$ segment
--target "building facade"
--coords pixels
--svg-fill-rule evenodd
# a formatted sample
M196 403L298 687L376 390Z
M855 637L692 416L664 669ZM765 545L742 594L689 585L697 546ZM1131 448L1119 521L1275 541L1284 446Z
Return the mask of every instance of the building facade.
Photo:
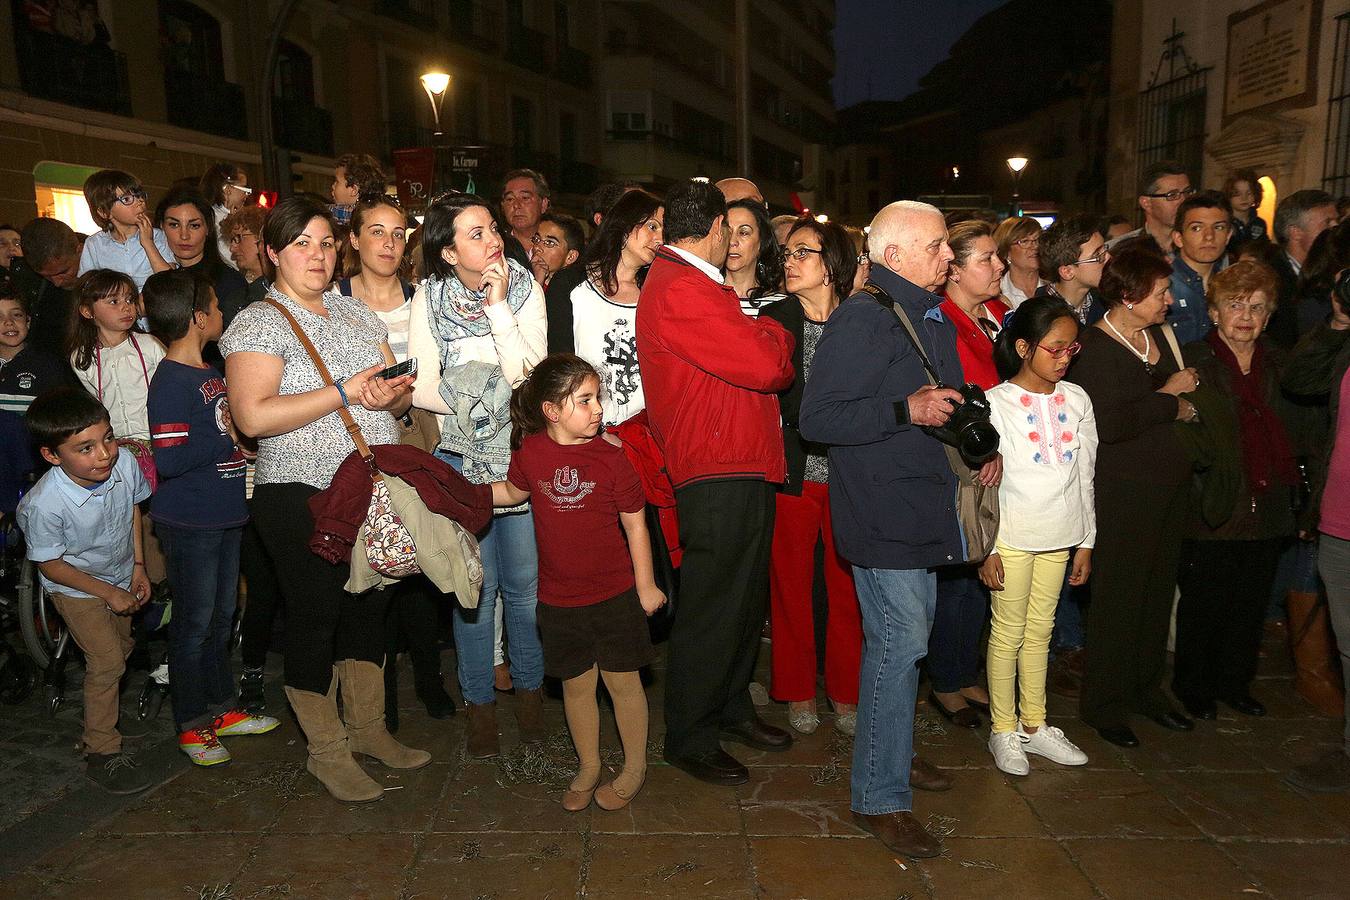
M825 155L821 151L835 119L832 99L834 3L830 0L747 0L748 47L749 165L742 167L737 150L736 3L731 0L602 0L604 39L599 77L603 92L604 121L603 166L617 178L636 181L660 191L673 180L694 176L723 177L742 174L754 180L774 207L791 209L793 192L810 207L823 180Z
M1151 161L1176 158L1188 168L1195 184L1217 189L1235 169L1254 169L1266 189L1266 203L1299 189L1323 188L1338 196L1350 193L1350 43L1350 3L1345 0L1269 0L1255 4L1229 0L1190 4L1165 3L1160 0L1117 0L1112 47L1108 191L1113 211L1137 214L1137 176Z
M833 118L828 88L833 69L831 0L750 0L750 173L738 173L732 0L343 0L298 0L282 31L275 84L264 91L261 74L275 4L248 0L31 0L0 3L0 222L24 222L35 215L56 215L87 231L79 186L93 169L119 166L141 177L153 200L171 184L226 159L243 165L255 186L262 180L261 116L268 115L296 188L328 194L335 156L348 152L372 153L394 173L393 150L411 147L465 148L481 167L472 187L490 196L506 169L528 165L549 177L558 204L575 209L601 179L632 179L660 190L679 177L747 174L761 182L771 201L788 207L792 193L815 190L822 159L818 144ZM431 69L451 74L436 135L433 108L418 78ZM440 187L469 188L469 177L441 159Z

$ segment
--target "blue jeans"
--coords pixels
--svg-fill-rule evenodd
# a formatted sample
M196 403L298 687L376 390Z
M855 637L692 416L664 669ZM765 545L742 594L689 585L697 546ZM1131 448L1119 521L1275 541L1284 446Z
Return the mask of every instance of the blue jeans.
M937 573L937 602L929 640L927 667L933 690L939 693L954 693L977 685L980 654L980 638L989 607L988 591L979 581L976 567L968 565L942 567Z
M171 703L179 732L208 726L215 717L233 707L235 696L228 649L233 617L236 608L242 527L219 530L179 528L156 522L155 529L165 553L167 574L173 594L172 616L168 628Z
M516 688L533 691L541 686L544 672L543 655L536 619L538 576L538 557L531 512L526 512L494 516L485 532L479 538L484 577L478 607L471 610L454 603L454 638L460 688L466 702L478 705L494 702L494 619L499 593L504 605L504 623L512 680ZM458 470L462 469L462 457L437 449L436 456Z
M937 602L936 575L927 569L903 570L875 569L853 566L854 576L861 612L864 637L857 725L851 780L851 809L864 815L881 815L913 808L909 776L913 755L913 723L918 680L918 664L926 654Z

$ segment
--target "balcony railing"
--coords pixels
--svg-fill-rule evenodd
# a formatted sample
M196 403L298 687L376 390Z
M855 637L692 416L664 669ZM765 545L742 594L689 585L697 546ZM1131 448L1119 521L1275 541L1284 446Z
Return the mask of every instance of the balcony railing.
M508 39L507 54L511 62L537 72L545 72L549 69L548 48L548 36L542 32L522 25L514 25L508 29Z
M490 52L497 50L500 46L501 21L500 10L479 0L449 0L451 30L450 37L463 44Z
M590 87L592 83L591 60L590 55L576 48L566 45L558 47L556 66L556 71L559 78L568 83L582 88Z
M333 156L333 134L331 113L310 103L288 98L274 98L272 104L274 127L278 144L289 149L324 156Z
M204 81L176 72L165 72L165 85L168 120L171 124L230 138L247 139L247 124L243 91L239 85L227 82L212 82Z
M15 27L15 42L21 88L32 96L104 112L131 115L131 101L126 59L123 54L101 45L84 45L63 36L34 31L24 27Z
M418 27L433 30L437 29L436 8L439 4L434 0L376 0L375 9L378 13Z

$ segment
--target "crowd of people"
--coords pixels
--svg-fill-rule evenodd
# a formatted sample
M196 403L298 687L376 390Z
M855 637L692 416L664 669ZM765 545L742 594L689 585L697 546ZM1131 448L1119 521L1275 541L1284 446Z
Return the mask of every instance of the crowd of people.
M1257 174L1238 170L1216 191L1196 191L1183 166L1159 161L1140 177L1141 224L1067 213L1050 223L893 201L859 231L810 215L772 217L759 189L745 178L677 181L662 197L631 183L603 184L576 218L554 208L546 177L527 168L506 173L499 200L450 191L410 218L370 156L339 159L330 196L293 195L269 210L256 204L244 170L226 163L170 188L154 207L135 175L110 169L90 176L84 194L100 231L83 239L53 218L0 229L0 417L9 447L31 439L33 458L4 461L5 495L47 592L86 658L83 743L90 777L116 794L144 790L148 778L122 746L117 695L135 627L154 631L167 619L169 680L180 749L201 767L229 762L225 740L275 729L264 668L269 648L282 654L284 695L307 740L307 768L338 801L375 802L384 792L356 758L414 770L433 758L398 741L397 653L409 654L418 700L436 720L465 712L470 757L502 753L496 706L509 698L523 744L545 739L546 678L557 679L578 765L561 805L619 810L639 795L647 772L648 711L641 671L654 660L653 634L666 637L664 761L704 783L741 785L749 775L727 744L781 753L825 722L853 740L853 821L900 854L926 858L941 844L913 813L913 791L946 791L954 776L914 756L913 723L922 673L932 708L959 728L986 729L993 764L1011 777L1028 775L1032 757L1071 767L1089 762L1070 732L1134 748L1138 716L1183 733L1224 706L1245 717L1266 714L1253 683L1268 623L1290 623L1300 692L1328 715L1343 715L1350 667L1327 653L1331 632L1350 655L1350 418L1338 418L1350 385L1350 225L1334 198L1316 189L1288 193L1264 223ZM1287 776L1309 791L1350 790L1350 725L1345 746ZM617 777L602 773L599 685L611 696L625 761ZM1047 691L1077 698L1081 725L1047 719ZM447 693L440 646L450 631L461 704ZM755 703L784 702L789 730L764 722ZM229 640L239 614L243 672L233 673ZM768 691L752 682L766 633ZM150 602L157 583L168 584L171 608Z

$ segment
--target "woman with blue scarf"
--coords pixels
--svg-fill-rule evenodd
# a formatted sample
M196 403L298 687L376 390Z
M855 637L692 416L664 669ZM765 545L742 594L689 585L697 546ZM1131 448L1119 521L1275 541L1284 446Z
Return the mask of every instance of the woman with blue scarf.
M484 200L474 195L456 194L433 201L426 214L422 242L427 278L412 300L408 355L418 360L419 373L413 404L437 414L442 428L438 456L457 468L474 484L504 480L510 460L510 392L546 354L547 324L543 293L528 269L507 258L494 213ZM537 553L529 506L500 511L480 540L484 574L481 598L475 610L454 604L459 683L469 713L468 752L473 758L493 757L500 752L495 710L493 661L495 609L501 596L521 741L543 740L542 701L543 656L535 620L537 596Z

